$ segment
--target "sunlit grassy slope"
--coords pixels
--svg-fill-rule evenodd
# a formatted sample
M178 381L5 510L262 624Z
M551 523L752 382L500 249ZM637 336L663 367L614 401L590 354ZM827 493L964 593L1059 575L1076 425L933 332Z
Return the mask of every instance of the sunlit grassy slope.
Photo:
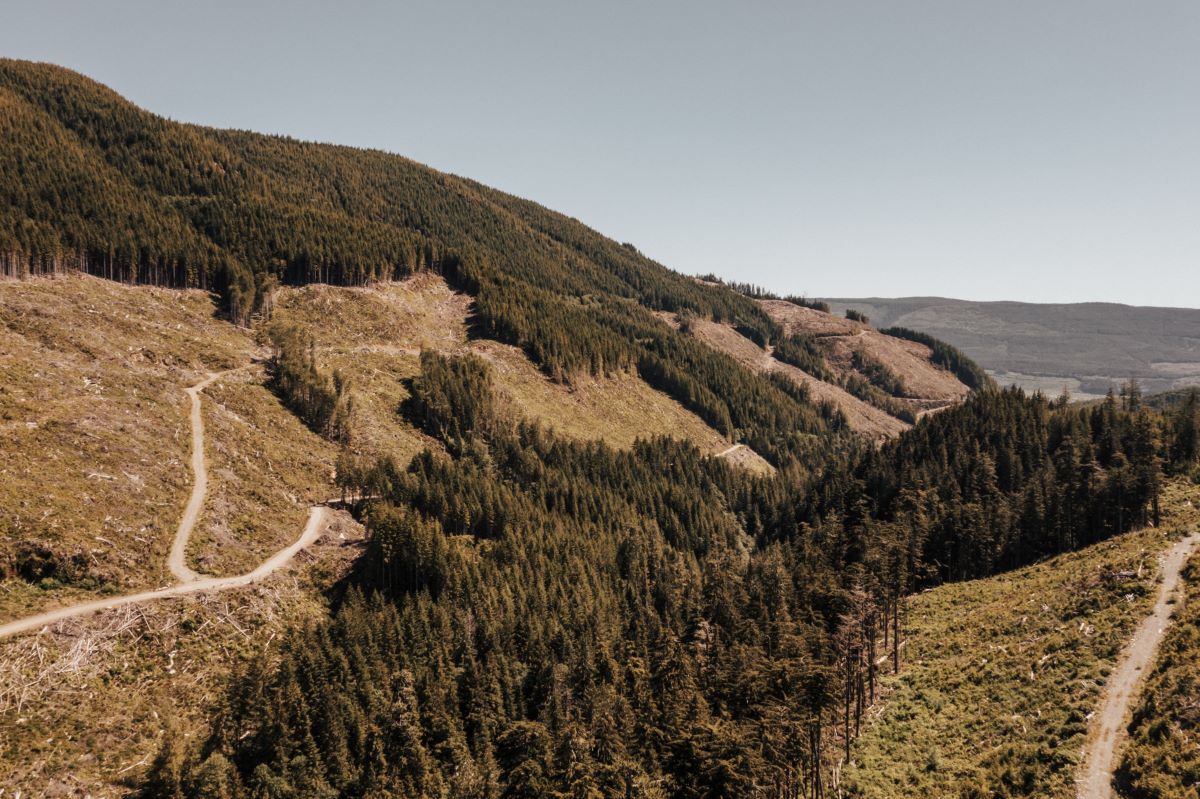
M1157 661L1148 675L1141 696L1132 713L1129 741L1121 759L1116 780L1122 795L1136 799L1183 799L1197 796L1200 784L1200 620L1200 555L1193 555L1183 572L1183 599L1159 650ZM1192 529L1200 528L1200 490L1198 486L1191 502Z
M1195 524L1196 489L1172 484L1163 505L1168 515L1163 529L1138 531L998 577L943 586L911 599L903 674L884 680L885 700L853 749L852 763L843 771L849 795L865 797L1073 797L1075 772L1087 731L1088 715L1096 708L1103 683L1137 621L1149 611L1157 574L1155 555L1164 549L1171 535Z
M601 439L616 447L630 447L637 438L663 434L690 441L709 454L721 453L733 445L681 404L631 374L580 378L567 385L550 380L520 349L494 341L470 338L471 298L452 291L440 277L424 274L407 280L364 289L312 286L281 291L274 319L301 325L312 332L322 367L341 370L353 383L356 406L352 446L366 454L388 452L406 459L426 447L441 449L438 443L410 427L396 411L408 394L404 382L419 373L419 355L422 348L451 353L471 351L489 361L503 403L516 414L580 440ZM741 447L739 464L765 472L771 468L760 458Z
M263 368L249 365L261 354L250 332L218 317L213 297L203 292L136 287L74 274L61 280L0 281L0 589L0 618L7 619L60 604L85 593L117 592L169 583L165 558L191 487L189 401L184 390L210 372L249 366L210 386L202 397L212 487L190 550L194 567L217 574L236 573L295 537L310 503L328 493L336 449L303 427L266 387Z
M0 613L1 620L52 607L84 595L156 586L170 581L165 557L191 486L189 402L184 390L211 372L243 367L210 385L202 394L210 490L189 547L189 563L200 572L222 575L246 571L296 536L310 504L330 496L338 447L308 430L269 389L262 360L268 353L252 333L218 317L213 297L201 292L135 287L75 274L58 280L0 281ZM714 455L732 444L671 398L631 375L581 380L569 387L547 379L520 350L496 342L468 339L470 301L433 275L422 276L365 290L315 286L281 291L276 318L302 325L316 337L321 365L343 370L352 380L356 404L352 447L365 455L392 454L403 463L421 449L441 446L408 424L398 408L407 395L404 381L417 373L419 350L474 351L491 361L502 397L513 412L580 439L600 438L626 448L638 437L662 434L688 440ZM735 453L748 468L767 470L766 463L744 448Z

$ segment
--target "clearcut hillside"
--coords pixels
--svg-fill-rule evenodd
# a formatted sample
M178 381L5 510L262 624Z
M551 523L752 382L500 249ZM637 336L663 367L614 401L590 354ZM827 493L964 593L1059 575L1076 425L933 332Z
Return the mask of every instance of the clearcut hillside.
M902 674L921 675L898 649L921 630L905 610L919 591L1017 569L1160 522L1165 472L1194 470L1199 451L1194 404L1167 418L1130 395L1083 407L996 388L970 359L946 343L908 330L891 337L857 319L679 274L549 209L390 154L175 123L133 106L109 89L56 66L0 61L0 299L0 775L4 795L136 795L148 799L229 796L384 798L830 796L877 693L887 650Z
M227 318L242 325L269 316L278 287L321 283L351 287L433 271L474 300L473 335L518 347L556 383L632 372L688 408L721 434L779 466L845 425L835 408L754 375L751 370L663 323L654 313L681 313L735 327L760 345L801 355L812 348L806 336L789 332L751 298L680 275L581 224L541 206L391 154L172 122L136 107L105 87L59 66L0 60L0 273L18 277L72 269L129 282L215 291Z

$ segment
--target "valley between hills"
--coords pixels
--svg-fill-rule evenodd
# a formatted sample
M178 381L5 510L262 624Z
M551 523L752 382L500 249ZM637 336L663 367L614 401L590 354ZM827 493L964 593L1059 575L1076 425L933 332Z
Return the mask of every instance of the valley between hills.
M998 387L967 354L921 331L877 329L862 315L674 271L549 209L390 154L175 123L143 110L85 77L51 65L0 60L0 647L0 791L11 796L274 797L963 797L1186 796L1192 770L1195 538L1200 518L1200 402L1194 394L1145 399L1134 386L1085 405Z
M233 328L227 360L187 362L190 353L163 340L153 362L114 333L121 323L179 333L179 341L211 339L212 312L196 314L209 301L200 294L127 286L82 275L0 285L10 354L36 340L39 354L25 361L91 367L77 382L56 384L51 393L69 410L61 416L42 415L38 426L12 425L17 434L39 435L48 452L66 452L82 437L98 442L87 463L61 472L59 490L75 492L92 522L45 526L36 541L47 550L40 581L7 580L2 637L42 630L35 638L16 638L5 646L6 747L13 770L9 790L39 785L96 792L121 791L151 764L171 712L185 719L216 699L197 692L263 652L290 621L325 613L323 596L361 552L364 529L343 510L331 522L317 505L305 519L303 503L341 499L331 477L336 455L327 441L297 422L262 383L269 354L254 338ZM880 698L841 778L854 796L920 795L950 779L967 786L995 755L960 749L994 716L971 692L982 691L1006 706L1022 693L1039 738L1072 755L1052 770L1058 794L1066 796L1088 727L1080 722L1118 658L1121 643L1149 601L1156 573L1152 557L1170 538L1152 532L1097 546L1095 555L1063 556L1032 571L950 586L913 598L903 650L909 665L896 683L881 675ZM370 289L307 288L281 291L274 314L290 323L322 319L316 347L323 368L339 368L370 398L356 407L355 444L370 453L398 447L409 456L438 443L396 414L423 349L475 353L492 365L505 403L583 441L595 436L627 448L650 428L672 433L753 473L769 474L772 468L746 447L745 456L683 407L627 375L564 387L548 379L517 349L467 336L471 303L437 279L420 277ZM126 424L104 429L94 404L85 429L70 415L92 403L109 403L111 418L121 418L122 396L105 396L138 363L157 372L165 362L181 382L156 402L140 397L128 411L142 424L162 418L160 437L173 440L176 493L177 530L166 524L159 538L186 553L182 569L169 567L170 551L145 565L158 583L178 578L176 585L133 593L109 578L144 553L145 528L120 523L110 511L118 504L137 514L139 503L96 500L94 491L121 473L130 499L138 499L147 461L118 446L131 430ZM252 479L256 471L291 487L278 533L245 541L232 536L231 511L248 519L270 515L273 488ZM755 368L771 356L730 328L707 323L694 334ZM1084 604L1070 610L1044 610L1046 627L1005 644L1014 617L1044 597L1057 603L1071 595ZM294 436L328 461L284 480L274 463L288 457L280 439ZM6 505L49 520L55 516L54 497L30 506L31 488L6 479ZM6 398L31 404L42 372L17 372L11 359L5 374ZM139 734L110 737L96 755L105 728L90 721L97 709L113 721L147 719ZM977 651L1001 652L1019 670L1032 663L1037 676L1023 692L1015 674L987 666L997 656L974 658ZM196 441L214 460L210 496L193 477ZM904 759L897 743L913 739L917 728L933 748L928 762ZM196 412L207 422L207 439L193 439L185 417ZM1170 519L1197 494L1180 489L1167 504ZM1065 636L1088 645L1072 655L1056 655ZM1073 703L1063 704L1061 690L1075 680L1084 686ZM981 674L955 689L945 670ZM1007 722L992 733L1000 752L1014 728ZM1105 575L1132 572L1139 578L1106 588ZM97 352L94 331L111 329L108 352ZM188 511L198 509L194 534L179 537ZM1186 531L1195 518L1185 514L1165 528ZM268 549L302 530L303 534L270 558ZM90 571L72 575L72 564L87 559ZM7 456L33 448L15 445L5 438ZM44 427L61 431L61 445L46 437ZM102 530L89 541L70 531ZM32 317L51 328L21 327ZM30 463L26 479L45 479ZM914 701L930 718L905 710ZM4 474L21 472L10 456ZM236 459L244 479L225 465ZM880 435L879 428L864 426L862 435ZM980 639L947 644L968 633ZM202 631L192 639L179 625ZM74 340L68 330L90 331Z

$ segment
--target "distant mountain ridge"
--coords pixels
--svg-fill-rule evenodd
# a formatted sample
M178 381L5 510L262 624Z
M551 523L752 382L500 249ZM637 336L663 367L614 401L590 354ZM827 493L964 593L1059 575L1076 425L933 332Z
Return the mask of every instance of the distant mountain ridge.
M1015 383L1025 388L1056 393L1065 387L1080 397L1102 394L1111 386L1135 377L1149 393L1200 384L1200 309L1133 306L1111 303L1039 304L1008 301L982 302L936 297L909 297L901 298L826 298L835 314L852 308L867 314L878 328L899 326L927 332L956 346L987 369L1001 384Z

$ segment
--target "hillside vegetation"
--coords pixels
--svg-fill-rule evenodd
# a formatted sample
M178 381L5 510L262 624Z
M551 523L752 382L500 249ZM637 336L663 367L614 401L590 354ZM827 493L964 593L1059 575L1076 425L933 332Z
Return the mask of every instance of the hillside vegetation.
M0 618L16 617L21 610L46 609L83 591L104 593L161 585L166 578L165 556L191 484L188 400L183 390L211 372L235 369L205 391L202 406L212 445L212 497L201 516L192 549L193 562L217 574L235 572L292 539L311 502L324 499L332 487L329 470L337 451L307 431L265 386L261 367L250 364L258 352L250 333L214 316L213 300L202 292L137 288L75 274L57 281L0 281L0 543Z
M868 317L851 309L844 318L831 314L828 306L798 297L782 298L760 287L736 283L728 284L712 275L701 280L705 285L723 286L754 300L780 328L782 335L766 342L744 326L701 319L686 311L679 314L659 313L662 318L760 372L772 372L801 387L814 400L840 412L849 428L880 441L900 433L924 414L943 409L961 400L970 390L982 390L993 385L983 370L958 350L927 335L899 328L881 331L872 326Z
M825 367L823 359L807 365L816 372L825 374L828 379L823 379L777 357L769 350L760 346L730 325L696 319L685 321L688 333L714 349L728 354L749 368L764 374L774 373L803 391L805 397L822 405L831 417L844 419L850 429L878 441L893 437L909 427L907 422L855 396L837 384L837 378Z
M437 440L420 433L395 412L409 394L405 384L419 373L419 353L426 348L448 354L475 353L492 364L497 391L526 417L578 440L603 440L617 447L629 448L637 438L659 433L694 442L706 455L726 452L733 444L678 402L629 372L575 379L568 385L550 379L517 347L468 335L473 311L471 297L454 291L437 275L425 274L363 290L317 285L279 291L273 316L279 323L306 326L314 337L317 362L330 371L339 370L350 382L355 403L351 448L365 455L393 454L406 461L425 447L439 448ZM769 471L770 467L750 449L742 458L750 468Z
M1129 742L1122 753L1116 781L1122 795L1131 799L1183 799L1194 794L1200 775L1200 755L1194 742L1199 723L1196 710L1200 697L1200 676L1196 673L1200 659L1200 557L1193 556L1183 571L1184 587L1182 600L1173 618L1173 625L1165 634L1154 669L1149 673L1129 726ZM1191 529L1200 528L1200 491L1193 491L1188 511Z
M323 593L350 569L363 528L342 513L326 541L316 546L313 559L264 585L230 592L132 606L56 625L53 630L0 642L0 788L6 796L135 796L143 776L166 736L193 737L204 732L215 704L224 694L231 674L245 668L294 626L316 623L329 613Z
M264 356L251 334L217 317L210 297L201 293L136 288L80 275L54 281L0 282L0 387L2 503L0 554L4 618L23 610L44 609L84 592L108 592L162 584L164 555L190 483L186 388L210 372L232 370L203 392L201 406L209 434L210 494L192 540L191 563L204 574L241 573L293 538L311 504L330 496L338 447L307 430L270 389ZM628 374L585 379L570 387L548 379L516 348L466 337L469 298L452 292L438 276L426 275L373 289L314 287L281 290L275 315L281 323L299 325L313 334L320 368L345 372L355 400L351 451L363 455L391 454L406 459L439 443L405 421L396 410L408 395L403 383L419 372L418 356L423 346L449 352L475 351L494 363L500 393L529 417L582 440L603 439L623 448L656 431L694 442L708 455L727 451L732 444L675 401ZM733 454L754 469L770 468L750 450Z
M1088 720L1128 635L1151 605L1158 571L1156 556L1173 536L1194 530L1198 519L1192 504L1200 499L1200 489L1177 483L1165 494L1166 523L1162 529L1129 534L996 577L939 587L914 597L908 607L907 669L902 675L884 678L882 690L888 698L856 744L844 775L850 796L898 799L905 797L1074 797L1076 769L1088 730ZM1182 707L1189 692L1177 683L1156 685L1152 677L1151 696ZM1177 647L1187 633L1183 627L1168 634ZM1149 768L1146 780L1160 783L1166 780ZM1138 796L1182 796L1186 793L1147 793ZM1147 708L1147 718L1162 718Z
M973 388L983 388L986 381L971 373L968 365L951 362L935 350L936 342L913 340L907 336L888 335L893 331L880 331L871 325L781 300L762 299L759 304L790 334L803 334L811 337L837 375L845 379L856 373L899 399L907 400L917 409L943 407L960 399ZM882 363L891 374L888 380L871 367Z
M651 310L683 311L743 325L764 342L782 333L754 302L726 289L701 285L542 207L388 154L177 124L140 110L103 87L58 67L0 61L0 88L7 110L0 133L0 204L4 209L0 247L13 274L53 270L68 264L102 276L168 285L210 287L219 292L234 321L270 310L277 285L316 282L356 285L434 268L475 298L476 326L482 334L524 349L544 372L560 382L578 375L606 375L632 370L685 405L722 434L746 444L777 465L805 450L828 425L816 410L715 352L676 334L652 315Z
M840 766L878 689L883 655L906 635L905 597L930 586L993 576L1160 521L1162 465L1180 452L1184 434L1130 394L1085 408L983 385L968 395L920 344L881 336L861 318L826 342L729 287L685 277L536 204L381 153L173 123L148 114L81 76L50 66L0 61L0 252L13 297L45 295L5 335L72 355L81 371L103 360L128 396L98 418L114 427L87 465L125 470L119 452L148 459L165 511L148 539L137 516L121 523L124 545L147 539L137 567L154 576L187 484L183 389L212 370L239 367L204 390L214 485L188 559L199 568L237 571L276 544L301 507L343 493L366 528L362 547L319 546L302 613L267 626L233 652L227 631L177 650L189 652L198 690L148 754L144 696L121 697L163 683L128 678L164 667L140 640L101 651L80 687L117 714L138 706L136 740L120 742L123 763L89 761L89 774L161 797L548 797L833 796ZM103 742L84 735L81 707L49 710L40 691L37 721L20 722L23 704L3 709L8 753L35 794ZM94 507L81 461L37 459L38 449L20 438L21 492L36 494L35 474L62 480L62 502L85 494L86 512L46 540L82 543L118 503L145 514L138 495L115 487ZM191 297L193 318L164 317L161 331L118 304L91 326L77 298L95 289L123 301ZM53 410L58 385L35 365L36 347L11 362L22 387L10 421L42 431L41 401ZM39 661L43 638L70 661L71 625L5 641L15 686ZM138 379L117 379L135 345L179 353L176 372L147 372L157 391L143 408ZM47 439L65 454L94 384L82 379ZM73 274L65 280L36 279L65 269L185 291L116 285ZM889 430L864 437L848 423L850 403ZM58 588L17 571L18 598ZM164 646L214 620L172 621ZM83 333L130 330L93 352ZM55 507L24 509L21 525L53 518ZM39 303L72 306L59 322L34 309ZM39 758L44 739L55 742L52 768ZM926 415L920 402L957 403Z
M822 790L835 773L843 695L846 736L855 728L879 678L876 633L900 634L899 597L927 581L969 578L1106 537L1148 517L1136 472L1109 459L1105 486L1077 480L1063 450L1048 458L1049 441L1070 442L1076 456L1101 457L1108 442L1136 443L1147 414L1111 406L1088 410L1050 407L1014 392L982 394L919 425L913 433L866 455L851 478L825 474L819 506L804 512L785 494L769 518L771 484L741 473L666 438L642 443L631 452L572 442L513 418L494 403L489 366L471 353L449 358L426 352L405 411L416 424L444 441L450 460L420 454L406 469L387 457L341 475L349 491L381 498L368 512L370 544L347 600L327 625L295 633L285 644L279 668L254 668L235 684L207 744L159 761L150 778L156 795L246 790L322 796L389 794L408 796L574 793L691 796ZM933 468L928 451L955 453ZM356 652L354 669L338 668L347 651ZM244 703L243 696L269 697L264 703Z

